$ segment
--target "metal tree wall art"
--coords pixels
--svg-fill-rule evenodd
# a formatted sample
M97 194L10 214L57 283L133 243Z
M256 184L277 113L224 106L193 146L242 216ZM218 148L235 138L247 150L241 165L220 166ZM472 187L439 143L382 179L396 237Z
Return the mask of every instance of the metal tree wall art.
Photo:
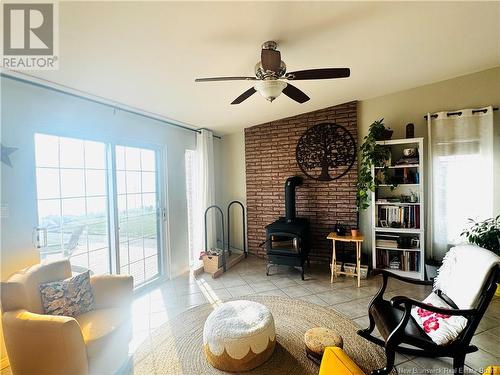
M355 160L356 154L356 147L355 140L347 129L343 126L332 123L322 123L309 128L300 138L296 148L296 157L298 165L304 174L311 178L321 181L331 181L339 178L346 174L352 166Z

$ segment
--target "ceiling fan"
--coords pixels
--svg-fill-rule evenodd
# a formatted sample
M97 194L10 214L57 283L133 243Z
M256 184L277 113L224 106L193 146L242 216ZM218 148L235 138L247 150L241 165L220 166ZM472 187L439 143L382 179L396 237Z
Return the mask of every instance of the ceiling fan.
M264 97L271 102L283 92L285 95L299 103L304 103L310 99L306 94L296 87L284 80L290 81L341 78L346 78L350 76L350 68L332 68L312 69L290 72L286 72L286 65L281 59L281 53L277 49L278 44L274 41L267 41L262 45L261 56L261 60L255 65L255 77L223 77L201 78L195 79L195 82L204 82L223 81L240 80L257 81L255 85L236 98L231 104L238 104L242 102L258 91Z

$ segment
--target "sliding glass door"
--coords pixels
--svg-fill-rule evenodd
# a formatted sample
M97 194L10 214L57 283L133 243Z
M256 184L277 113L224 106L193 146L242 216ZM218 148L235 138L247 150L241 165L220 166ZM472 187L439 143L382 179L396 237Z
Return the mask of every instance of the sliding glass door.
M130 147L116 146L116 186L118 210L119 252L120 273L133 274L136 284L141 284L158 276L159 272L160 218L157 189L157 169L156 156L153 150Z
M40 134L35 134L38 212L39 226L46 234L47 242L41 245L41 259L69 258L75 270L89 269L96 274L109 273L129 274L134 276L135 285L139 286L159 276L161 272L160 262L162 230L160 214L158 152L152 149L129 147L79 139Z

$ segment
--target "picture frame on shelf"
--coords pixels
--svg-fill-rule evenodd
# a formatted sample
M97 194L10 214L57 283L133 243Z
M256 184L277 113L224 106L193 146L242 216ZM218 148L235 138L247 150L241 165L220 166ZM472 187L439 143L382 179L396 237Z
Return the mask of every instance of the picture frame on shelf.
M380 220L380 227L387 228L389 227L387 220Z

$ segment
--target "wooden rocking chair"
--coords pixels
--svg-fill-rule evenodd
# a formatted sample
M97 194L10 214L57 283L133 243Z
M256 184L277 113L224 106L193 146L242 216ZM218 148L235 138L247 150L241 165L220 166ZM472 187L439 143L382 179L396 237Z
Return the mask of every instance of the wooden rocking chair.
M452 283L460 278L470 280L476 277L481 279L471 282L471 290L461 290L459 294L456 288L440 285L436 281L433 291L452 308L439 308L405 296L395 296L390 301L382 299L390 277L407 283L421 285L432 285L432 281L424 281L412 279L397 275L385 270L374 270L375 274L382 274L383 278L382 286L369 305L369 327L358 331L359 335L385 348L386 359L386 367L372 371L372 375L386 375L394 368L395 352L417 356L434 358L439 357L453 357L454 374L463 374L466 354L479 350L475 345L470 345L471 340L478 325L495 293L500 274L499 258L490 251L471 245L462 245L454 248L460 248L459 255L467 254L460 265L460 256L449 261L447 281ZM463 316L468 320L465 328L454 341L445 345L438 345L430 338L411 316L411 311L414 306L420 307L431 312L453 316ZM471 257L487 258L484 262L478 261L476 268L470 264ZM383 339L370 335L376 326ZM468 274L464 274L463 270L468 270ZM454 299L461 302L456 305ZM446 256L442 268L447 261Z

